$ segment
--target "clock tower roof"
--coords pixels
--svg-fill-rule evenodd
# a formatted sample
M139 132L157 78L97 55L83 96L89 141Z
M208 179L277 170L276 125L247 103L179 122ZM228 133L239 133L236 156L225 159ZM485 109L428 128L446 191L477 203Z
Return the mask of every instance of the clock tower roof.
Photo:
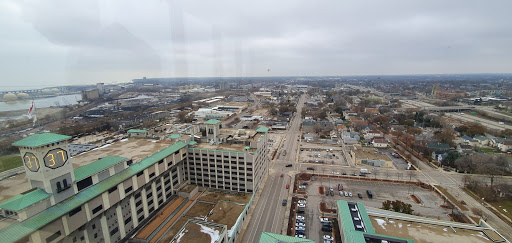
M24 147L40 147L45 145L70 139L71 137L69 136L51 133L38 133L40 134L35 134L28 137L22 139L12 144L13 146Z

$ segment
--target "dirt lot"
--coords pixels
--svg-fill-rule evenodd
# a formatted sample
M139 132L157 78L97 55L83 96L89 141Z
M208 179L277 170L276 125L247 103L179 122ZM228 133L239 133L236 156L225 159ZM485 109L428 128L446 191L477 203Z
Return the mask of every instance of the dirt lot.
M348 166L348 162L345 160L340 147L332 147L333 151L326 152L326 149L314 148L309 148L305 145L301 147L301 151L299 155L299 161L304 163L321 164L332 164L339 165Z

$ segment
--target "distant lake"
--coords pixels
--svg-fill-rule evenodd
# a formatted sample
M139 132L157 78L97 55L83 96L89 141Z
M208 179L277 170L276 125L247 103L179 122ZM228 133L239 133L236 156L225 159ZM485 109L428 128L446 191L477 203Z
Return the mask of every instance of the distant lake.
M81 101L81 94L73 94L69 95L65 95L45 98L34 99L35 107L37 108L46 108L52 106L64 106L70 104L77 104L80 99ZM0 111L7 111L22 110L26 109L28 111L32 103L32 99L27 99L25 100L21 100L5 102L0 102Z

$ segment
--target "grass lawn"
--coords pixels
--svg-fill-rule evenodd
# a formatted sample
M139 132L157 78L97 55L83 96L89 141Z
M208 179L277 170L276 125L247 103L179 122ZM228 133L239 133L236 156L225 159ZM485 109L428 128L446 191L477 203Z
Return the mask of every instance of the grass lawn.
M498 201L490 202L491 201L486 201L486 203L490 204L494 207L501 213L508 217L510 219L512 219L512 201L509 201L502 199L499 198ZM479 202L482 202L481 197L477 195L472 191L466 188L462 189L469 195ZM501 218L503 217L499 215L498 215L497 216Z
M10 155L0 156L0 172L1 172L15 168L23 165L23 163L19 154L12 154L14 155Z
M477 147L477 151L485 153L491 154L500 153L496 151L497 150L493 148L483 147L479 147L478 149Z

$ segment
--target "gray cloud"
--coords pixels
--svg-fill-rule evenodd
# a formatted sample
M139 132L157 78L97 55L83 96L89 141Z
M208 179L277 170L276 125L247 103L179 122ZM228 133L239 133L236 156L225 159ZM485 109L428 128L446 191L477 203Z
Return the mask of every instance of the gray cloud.
M41 85L42 81L60 84L73 84L118 81L125 81L143 76L215 76L324 75L489 72L511 72L512 54L512 17L508 12L512 5L510 1L377 1L294 1L290 0L276 1L173 1L66 1L62 0L26 1L6 0L0 3L0 30L8 35L0 41L0 64L5 67L4 78L10 82L26 81L28 85Z

